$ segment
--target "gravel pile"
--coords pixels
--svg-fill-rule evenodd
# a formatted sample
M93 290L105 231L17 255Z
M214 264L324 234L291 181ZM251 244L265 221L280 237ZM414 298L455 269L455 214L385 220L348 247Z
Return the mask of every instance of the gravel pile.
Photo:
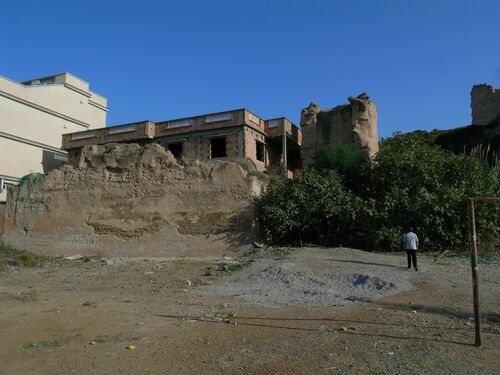
M326 259L316 258L304 260L296 258L277 261L268 260L261 265L258 270L237 280L223 284L209 286L205 290L209 293L227 295L241 298L251 304L268 306L285 305L334 305L338 306L356 302L370 301L383 296L411 289L408 279L411 274L403 269L395 271L386 267L341 263L335 267L335 259Z

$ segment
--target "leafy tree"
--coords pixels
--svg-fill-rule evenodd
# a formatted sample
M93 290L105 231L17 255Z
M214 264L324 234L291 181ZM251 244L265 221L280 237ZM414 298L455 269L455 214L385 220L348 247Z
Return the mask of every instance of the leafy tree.
M360 209L360 201L342 185L342 180L335 171L318 171L314 169L304 169L296 179L281 185L274 185L270 187L261 199L258 208L258 215L261 227L267 240L277 244L311 242L325 245L339 242L350 235L353 231L353 224L358 216Z
M267 240L279 244L295 244L306 242L328 245L344 244L367 249L397 250L401 247L402 233L411 226L420 237L423 250L447 249L463 249L468 243L467 198L474 196L500 196L500 168L466 155L455 155L430 143L428 139L418 132L404 135L397 134L381 143L380 151L374 159L368 162L361 158L361 152L352 146L334 145L321 149L312 168L303 170L295 180L270 186L259 202L259 220ZM500 208L484 205L477 208L477 223L480 242L489 245L499 243L500 233Z
M360 148L353 144L334 143L334 144L324 146L319 149L315 157L315 160L312 167L318 170L332 170L337 172L347 187L353 191L357 191L364 174L364 169L368 165L367 161Z
M462 154L458 156L429 144L419 136L397 135L382 142L380 151L372 163L370 181L371 197L375 199L377 216L374 237L375 245L380 248L395 249L401 245L400 233L409 227L413 227L422 239L423 248L430 249L467 246L467 197L481 195L499 195L499 171ZM481 208L478 213L480 218L478 224L482 229L483 239L487 241L498 236L499 226L499 219L497 210L490 208Z

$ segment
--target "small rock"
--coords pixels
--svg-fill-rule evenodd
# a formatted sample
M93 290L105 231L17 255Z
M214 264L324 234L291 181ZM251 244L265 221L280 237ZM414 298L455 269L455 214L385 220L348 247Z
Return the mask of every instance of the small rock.
M106 258L102 258L101 260L101 264L102 263L108 266L115 264L114 263L114 261L110 259Z
M78 254L76 255L75 255L64 257L65 260L69 260L71 261L76 260L83 259L83 256Z

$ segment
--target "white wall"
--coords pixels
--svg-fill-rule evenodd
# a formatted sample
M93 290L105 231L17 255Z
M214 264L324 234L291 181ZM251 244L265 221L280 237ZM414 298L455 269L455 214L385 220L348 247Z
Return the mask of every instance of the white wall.
M12 176L18 178L30 173L46 173L51 169L61 164L61 160L55 160L53 155L64 153L56 151L61 147L62 134L97 128L106 127L107 100L103 97L90 91L88 83L67 73L56 75L53 84L27 86L0 76L0 175Z

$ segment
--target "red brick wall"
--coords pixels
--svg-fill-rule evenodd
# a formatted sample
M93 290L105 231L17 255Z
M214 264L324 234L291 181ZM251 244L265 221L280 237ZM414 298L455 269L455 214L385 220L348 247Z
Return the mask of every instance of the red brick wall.
M244 141L244 157L252 160L260 170L265 169L268 164L267 152L266 150L266 156L264 162L257 160L256 156L256 141L260 141L262 143L266 144L265 136L251 129L245 128ZM267 145L266 146L265 146L267 151Z
M155 124L150 121L122 125L119 127L123 127L135 125L136 130L131 132L113 134L109 134L110 128L104 128L89 130L89 132L96 132L96 136L80 139L72 140L72 135L78 133L67 134L63 135L62 149L68 150L76 148L80 148L86 145L127 142L128 141L132 142L147 138L153 138L155 135Z

